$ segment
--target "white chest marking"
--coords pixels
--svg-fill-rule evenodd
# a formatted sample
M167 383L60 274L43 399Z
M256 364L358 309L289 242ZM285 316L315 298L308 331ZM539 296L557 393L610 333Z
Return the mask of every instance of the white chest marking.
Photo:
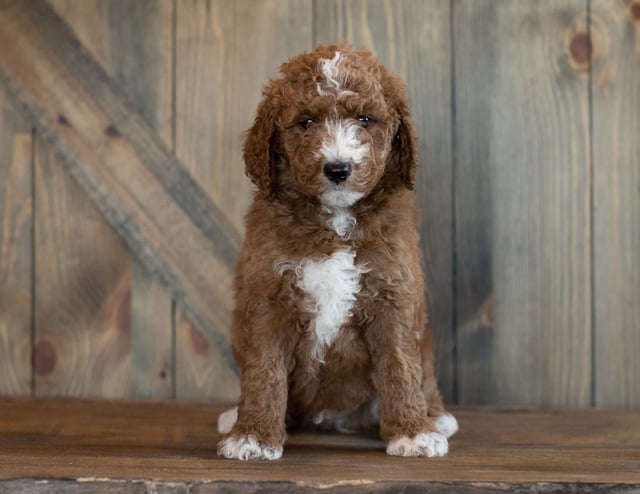
M337 335L340 329L352 314L352 310L358 293L360 289L360 275L367 270L355 265L355 253L348 251L338 251L327 258L319 261L308 259L302 260L296 270L298 277L298 286L307 294L307 299L305 309L315 316L311 324L315 339L312 356L322 361L326 350L331 344Z

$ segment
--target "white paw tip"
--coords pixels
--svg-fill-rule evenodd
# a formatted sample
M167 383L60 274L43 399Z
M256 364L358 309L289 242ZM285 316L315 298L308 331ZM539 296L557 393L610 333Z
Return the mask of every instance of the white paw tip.
M218 420L218 433L222 434L226 434L230 433L237 420L238 411L238 407L235 406L219 415Z
M456 419L452 414L446 413L437 418L435 421L435 426L438 431L447 438L451 437L453 435L457 432L459 427Z
M242 434L228 437L222 440L218 445L218 454L226 458L244 460L276 460L282 457L283 451L282 447L272 447L260 443L254 435L246 435Z
M414 457L426 457L443 456L447 454L448 450L448 442L445 436L437 432L420 433L412 439L405 436L394 440L389 443L386 450L387 454L395 456Z

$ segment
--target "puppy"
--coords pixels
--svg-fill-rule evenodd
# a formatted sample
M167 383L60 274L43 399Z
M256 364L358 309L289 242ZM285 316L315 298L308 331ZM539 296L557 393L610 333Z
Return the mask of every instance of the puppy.
M219 429L224 435L217 452L226 458L275 460L281 457L287 428L310 422L346 432L377 427L390 455L429 457L447 454L447 438L457 430L457 421L444 409L435 376L432 340L428 327L413 188L417 162L416 137L403 83L366 51L355 51L347 44L336 44L294 57L280 67L282 77L269 82L244 145L245 171L257 188L254 201L246 217L246 237L236 267L232 338L233 354L241 372L240 404L219 417Z

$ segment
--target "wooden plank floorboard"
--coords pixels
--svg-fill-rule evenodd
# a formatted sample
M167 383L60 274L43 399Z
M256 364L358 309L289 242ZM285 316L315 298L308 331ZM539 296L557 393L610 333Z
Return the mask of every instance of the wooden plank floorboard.
M455 409L462 430L450 441L450 454L444 458L430 459L395 458L385 455L383 443L374 437L299 432L290 434L283 458L275 462L242 462L219 459L216 453L216 420L223 407L219 405L179 402L118 402L55 400L0 400L0 492L40 492L40 486L46 485L44 492L73 491L82 483L82 492L124 492L148 491L149 486L164 492L269 492L273 490L295 488L329 488L339 492L346 486L366 492L385 492L402 487L407 492L440 486L440 491L475 492L477 486L485 486L484 492L511 487L528 492L555 492L559 489L581 487L596 492L614 484L625 492L640 488L640 411L590 411L568 412L478 409Z

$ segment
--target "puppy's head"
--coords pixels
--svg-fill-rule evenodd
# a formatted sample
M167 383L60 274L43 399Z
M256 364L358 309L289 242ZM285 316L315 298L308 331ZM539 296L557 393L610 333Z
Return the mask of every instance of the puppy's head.
M244 156L247 174L264 196L274 196L280 191L290 191L318 200L326 207L349 207L368 195L383 179L387 188L402 187L413 188L417 159L416 138L403 84L398 77L388 72L369 51L353 51L349 45L338 44L330 46L318 46L315 51L294 57L280 67L282 77L272 80L266 88L253 127L248 131L244 148Z

